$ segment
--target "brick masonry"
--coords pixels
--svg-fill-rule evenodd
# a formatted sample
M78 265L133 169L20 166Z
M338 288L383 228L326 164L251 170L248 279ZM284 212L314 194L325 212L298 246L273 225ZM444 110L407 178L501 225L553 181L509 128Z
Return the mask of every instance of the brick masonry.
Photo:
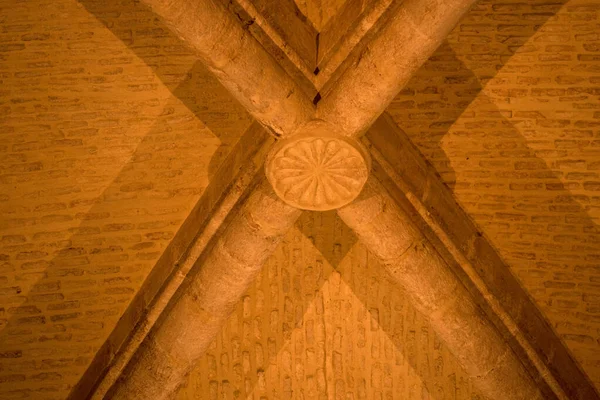
M0 398L64 399L205 187L216 167L250 122L249 117L222 89L177 39L136 1L13 1L0 5L0 382ZM460 202L511 266L590 376L600 387L600 229L598 225L600 198L600 66L600 5L589 0L512 2L481 0L388 110L454 190ZM253 395L257 398L283 398L303 394L305 398L397 398L474 399L481 398L421 316L415 312L347 230L332 215L307 214L274 255L180 395L180 399Z
M595 383L600 386L598 253L600 249L598 174L600 158L599 143L598 41L600 5L582 1L534 2L481 1L388 109L400 127L405 130L455 193L460 202L497 249L549 319L553 326ZM291 233L272 259L257 282L180 393L179 398L270 398L346 398L459 399L481 398L472 386L424 321L404 301L399 288L391 288L376 264L343 228L333 228L335 234L317 228L333 224L307 214L297 227L305 234ZM397 293L389 298L359 294L364 293ZM305 279L317 269L318 284ZM387 343L396 345L387 352L379 352ZM383 323L368 326L371 317ZM339 241L320 245L329 237Z
M446 183L452 187L462 207L470 214L519 278L596 385L600 388L600 228L600 79L600 46L600 5L596 2L574 0L552 2L536 1L526 2L480 1L388 109L395 120L436 168Z
M160 255L202 193L219 164L251 121L246 113L203 68L185 46L158 22L154 15L134 1L10 1L0 5L0 305L0 398L65 399Z
M268 262L256 283L242 300L221 333L179 393L178 400L207 399L429 399L483 400L456 361L422 317L407 301L400 287L396 286L334 212L316 213L305 213Z

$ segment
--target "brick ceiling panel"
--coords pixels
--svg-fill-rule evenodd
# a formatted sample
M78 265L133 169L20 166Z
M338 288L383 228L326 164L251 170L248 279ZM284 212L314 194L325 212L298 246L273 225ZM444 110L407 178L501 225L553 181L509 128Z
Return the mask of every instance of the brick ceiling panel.
M161 26L151 12L133 2L41 1L0 5L0 14L10 16L2 20L0 52L1 93L0 98L0 265L0 398L65 398L111 330L133 296L202 193L215 170L249 124L250 118L176 38Z
M485 400L422 316L410 305L401 288L392 283L379 264L334 213L305 213L266 264L264 270L239 304L219 335L177 396L178 400L225 398L271 398L277 395L286 398L359 399L364 398Z
M251 117L198 61L196 56L149 9L137 0L31 0L0 3L0 390L0 398L66 399L203 193L214 174L251 123ZM588 0L530 1L481 0L386 110L452 189L457 199L510 267L596 385L600 389L600 90L600 6ZM178 395L178 399L267 397L319 398L484 399L433 330L334 213L306 213L272 257ZM321 32L346 4L359 16L368 1L296 0L298 7Z
M600 139L598 72L600 6L583 1L511 3L481 0L395 100L388 110L398 124L410 137L453 190L462 206L478 224L541 308L559 334L598 387L600 387L600 356L597 350L600 337L599 291L600 231Z

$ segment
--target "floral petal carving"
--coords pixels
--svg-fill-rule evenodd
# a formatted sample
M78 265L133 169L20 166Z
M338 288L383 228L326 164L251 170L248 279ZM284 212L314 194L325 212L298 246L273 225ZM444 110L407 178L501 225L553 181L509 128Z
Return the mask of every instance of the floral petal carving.
M267 177L273 186L276 193L289 204L302 209L319 210L326 210L338 208L352 201L360 192L368 177L369 171L369 162L358 144L352 143L352 139L339 137L309 137L289 138L281 145L275 148L269 156L266 167Z

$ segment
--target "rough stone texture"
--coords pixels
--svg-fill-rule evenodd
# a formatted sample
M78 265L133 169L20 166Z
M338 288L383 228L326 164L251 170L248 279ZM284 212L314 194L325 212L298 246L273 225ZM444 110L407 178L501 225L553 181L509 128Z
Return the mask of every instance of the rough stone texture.
M506 339L530 373L544 390L552 391L559 399L600 399L594 387L533 301L506 264L470 218L455 200L451 190L446 186L435 170L414 146L404 132L400 130L387 113L369 129L368 136L362 139L369 148L374 161L373 174L385 187L398 205L405 210L412 221L428 238L452 268L477 303Z
M177 399L264 399L332 399L481 400L488 399L475 390L471 381L419 312L415 310L401 288L397 286L334 212L306 212L269 259L258 277L190 376L186 386L180 390Z
M2 154L2 245L1 304L8 304L2 312L9 325L1 334L2 351L0 388L2 396L41 398L63 398L143 278L191 207L222 154L236 138L236 128L247 123L245 113L230 113L235 104L223 99L218 88L183 46L137 2L81 2L111 29L113 36L72 1L11 3L2 12L0 54ZM463 63L442 48L390 109L451 184L455 180L458 196L521 277L590 374L599 383L597 275L597 154L597 4L572 1L554 18L560 3L482 2L449 39ZM197 146L206 146L202 174L189 166L198 164ZM210 128L210 133L182 105L190 106ZM444 141L445 155L439 142L450 126L451 133ZM169 88L182 100L169 102ZM223 144L208 163L218 144L214 133ZM132 151L138 142L142 157ZM90 261L90 267L71 264ZM464 71L464 64L476 72ZM475 97L477 102L464 111Z
M405 210L400 209L375 178L371 178L362 193L354 202L338 210L338 214L354 231L360 240L379 260L395 282L403 287L415 308L424 314L438 334L476 383L482 392L493 398L532 400L554 397L542 396L538 387L500 333L486 316L437 251L411 220Z
M331 50L346 34L356 28L356 23L366 9L372 7L373 3L379 3L375 1L351 0L346 2L329 22L329 23L320 30L319 41L319 51L317 57L319 68L322 71ZM388 3L389 1L385 0L380 3Z
M4 2L0 5L0 54L0 133L0 232L0 398L64 399L108 334L171 238L196 202L217 166L250 122L249 116L163 25L147 9L133 2L58 1Z
M282 202L272 190L270 185L263 176L261 183L252 193L203 258L199 262L196 271L190 273L186 282L182 286L178 295L142 344L121 377L107 397L113 399L169 399L183 382L184 377L188 374L221 329L224 322L229 316L278 244L302 212Z
M202 195L162 254L108 337L77 384L69 394L69 399L86 399L91 400L102 399L118 378L152 328L165 310L190 271L202 256L213 239L221 232L220 228L232 212L237 212L239 202L243 200L254 185L257 175L263 172L264 158L273 141L268 132L255 121L246 131L221 165Z
M317 40L318 31L312 25L303 15L299 13L297 6L293 0L236 0L244 9L248 10L252 8L257 12L255 14L257 19L262 18L266 23L281 39L281 45L291 48L299 57L304 60L312 72L316 66Z
M299 86L242 25L240 20L227 10L224 5L217 0L200 0L193 2L182 2L167 0L144 0L159 17L191 47L208 68L251 115L277 137L289 134L314 115L314 106Z
M349 134L355 136L362 135L387 107L412 76L442 42L462 17L476 1L472 0L456 0L451 2L444 0L407 0L402 3L390 20L360 54L356 55L356 60L352 68L348 68L336 83L334 88L318 103L317 116L339 127Z
M241 211L209 254L197 277L193 278L154 333L147 338L129 372L117 386L114 395L118 398L166 398L177 388L182 377L204 350L221 323L259 269L276 239L285 231L263 232L263 220L255 218L255 211L267 218L269 204L253 198L262 196L255 193L250 198L250 205ZM487 394L517 399L540 398L538 390L501 337L480 314L477 307L441 261L419 237L418 232L404 225L390 202L386 202L389 211L377 210L371 216L361 200L341 214L377 254L398 281L408 289L418 308L425 312L471 375L476 377ZM305 116L303 105L294 103L293 88L284 99L292 99L289 120L279 116L273 121L273 112L285 101L279 92L288 90L285 80L278 79L277 68L269 64L251 37L216 4L208 1L194 6L181 3L155 2L154 7L180 35L192 42L202 58L240 100L267 126L277 125L276 133L289 135ZM379 65L383 55L391 55L392 66L399 62L397 49L390 54L385 50L397 28L410 21L414 25L406 31L399 30L422 40L425 55L464 12L464 7L448 8L439 3L420 6L405 2L400 13L369 49L371 61ZM390 93L402 84L403 74L399 78L392 73L387 76L396 84L380 93L376 90L366 91L373 99L361 97L355 104L360 109L348 108L346 119L360 122L362 112L378 115L377 110L364 105L379 101L387 103ZM352 85L370 83L351 72L350 77L342 80L342 89L335 89L325 103L339 110L339 92L348 89L348 96L354 97ZM255 94L250 92L254 78L252 68L261 76L266 72L274 80L268 88L260 86ZM271 218L277 218L284 228L292 217L291 210L280 215L276 206ZM339 114L325 106L322 111L336 123L344 121ZM425 275L414 269L429 262L431 270ZM358 135L364 127L349 125L348 133ZM265 102L266 112L255 104L262 98ZM244 66L250 69L249 78L241 73ZM454 297L456 301L444 305L444 300ZM425 29L414 24L415 17ZM293 122L282 126L276 121ZM406 235L407 243L397 240ZM441 25L439 31L428 27ZM366 211L366 221L360 221ZM197 22L195 17L206 19ZM477 355L484 350L483 358Z
M301 14L293 0L219 0L227 7L229 11L234 13L241 23L259 42L262 46L284 69L310 99L314 98L318 92L312 82L315 76L316 58L319 34L305 16Z
M401 1L389 0L371 0L367 1L349 1L320 33L317 60L319 71L314 80L322 98L326 96L329 90L334 86L334 82L347 68L353 64L354 54L359 54L377 33L378 29L382 28L400 5Z
M292 137L278 141L270 151L265 163L265 173L275 192L284 201L292 206L300 209L324 211L338 208L349 203L358 196L367 180L370 170L370 157L363 145L355 139L345 136L333 126L318 120L314 120L305 125Z
M438 170L447 184L451 186L464 209L471 215L517 275L596 385L600 388L600 356L598 344L600 328L598 301L599 220L598 172L600 157L598 149L598 55L600 6L594 2L576 0L552 2L535 0L531 2L482 1L473 9L387 110Z

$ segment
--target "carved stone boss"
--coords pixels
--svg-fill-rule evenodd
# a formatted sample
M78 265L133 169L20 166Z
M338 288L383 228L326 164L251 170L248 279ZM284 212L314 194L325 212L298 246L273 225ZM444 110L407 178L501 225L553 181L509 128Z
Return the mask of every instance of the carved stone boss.
M323 211L339 208L349 203L357 197L367 180L371 165L370 155L356 139L349 137L329 123L319 120L312 120L298 129L296 133L285 139L278 141L270 151L265 164L266 175L276 194L285 202L299 209Z

